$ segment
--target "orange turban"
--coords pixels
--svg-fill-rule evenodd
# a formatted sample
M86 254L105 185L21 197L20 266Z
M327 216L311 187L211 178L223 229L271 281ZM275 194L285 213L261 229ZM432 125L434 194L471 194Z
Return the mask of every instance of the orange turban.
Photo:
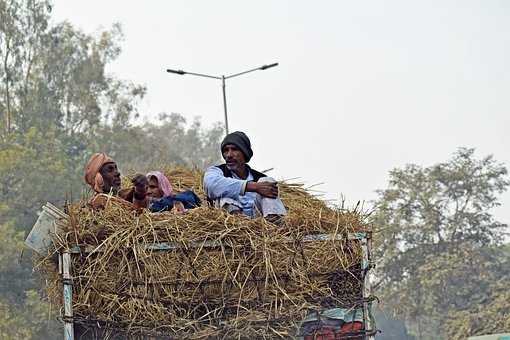
M91 186L94 191L98 193L103 193L103 186L104 182L102 177L99 171L103 165L109 163L114 162L114 160L109 157L104 153L96 153L92 155L85 168L85 173L84 178L86 183Z

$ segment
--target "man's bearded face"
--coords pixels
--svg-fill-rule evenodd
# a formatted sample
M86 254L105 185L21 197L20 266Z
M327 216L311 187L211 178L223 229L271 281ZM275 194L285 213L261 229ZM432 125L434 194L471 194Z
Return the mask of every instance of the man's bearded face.
M233 144L226 144L222 150L222 155L224 159L229 170L238 173L246 163L245 157L241 150L237 146Z
M117 193L120 188L121 184L120 173L115 162L110 162L103 165L100 170L100 173L103 178L103 192L107 193L113 190L113 193Z

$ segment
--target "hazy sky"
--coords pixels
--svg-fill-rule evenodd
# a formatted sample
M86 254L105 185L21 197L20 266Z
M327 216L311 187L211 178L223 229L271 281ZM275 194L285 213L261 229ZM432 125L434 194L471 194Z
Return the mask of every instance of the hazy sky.
M167 74L165 68L183 69L193 72L226 75L274 62L281 63L277 68L256 72L227 81L227 94L230 130L244 130L251 139L255 155L250 164L260 170L275 167L271 175L279 179L300 177L307 184L325 182L318 188L337 199L343 193L350 203L375 198L374 190L385 188L390 169L412 163L428 165L447 160L459 146L476 147L478 158L491 153L508 167L510 163L510 18L510 1L339 1L142 1L80 1L59 0L54 2L54 17L56 21L68 20L88 33L108 28L115 22L121 22L125 35L122 55L109 70L124 79L144 84L148 87L148 94L142 105L144 115L150 120L162 112L179 112L189 119L199 115L206 126L224 119L220 84L217 80ZM497 218L510 224L510 192L502 196L503 206L496 211Z

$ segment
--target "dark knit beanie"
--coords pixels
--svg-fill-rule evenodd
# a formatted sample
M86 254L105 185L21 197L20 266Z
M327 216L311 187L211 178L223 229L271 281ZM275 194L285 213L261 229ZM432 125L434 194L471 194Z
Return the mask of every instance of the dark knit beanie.
M252 156L253 156L253 152L251 148L251 144L249 139L244 132L237 131L227 135L224 139L221 144L221 150L222 154L225 146L229 144L232 144L238 147L244 155L247 163L248 163Z

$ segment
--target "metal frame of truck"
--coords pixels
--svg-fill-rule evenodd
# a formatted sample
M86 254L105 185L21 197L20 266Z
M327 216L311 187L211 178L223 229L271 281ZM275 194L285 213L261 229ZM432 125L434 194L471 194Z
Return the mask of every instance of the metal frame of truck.
M349 233L348 239L351 240L359 241L362 249L362 255L361 268L363 272L363 287L362 291L363 303L363 315L365 334L365 338L369 340L374 340L377 332L371 311L371 290L369 270L373 267L371 247L371 233L367 232ZM74 340L74 323L72 303L73 289L72 264L72 255L76 254L91 253L99 250L88 247L84 250L77 247L71 249L62 251L59 255L59 271L62 275L63 289L64 312L62 317L64 324L64 340ZM339 235L329 235L324 234L316 235L306 236L303 241L308 242L317 242L335 239L336 241L343 238ZM155 251L171 251L180 247L180 245L171 243L159 243L147 245L146 248ZM206 241L206 242L190 246L198 246L213 247L218 244L213 241Z

